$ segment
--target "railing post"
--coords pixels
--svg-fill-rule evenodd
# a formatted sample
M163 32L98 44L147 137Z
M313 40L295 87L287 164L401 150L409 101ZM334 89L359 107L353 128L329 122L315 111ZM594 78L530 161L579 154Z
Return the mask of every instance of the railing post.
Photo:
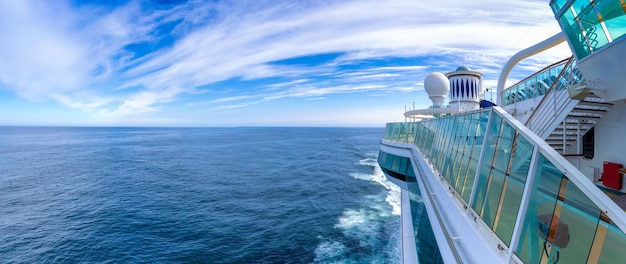
M536 175L536 167L538 163L538 148L535 144L533 151L529 168L519 208L512 235L508 253L508 263L512 263L511 259L513 254L517 248L523 231L523 227L525 223L525 217L527 213L530 201L532 189Z
M563 132L562 143L562 147L561 154L565 154L566 144L567 128L567 124L566 120L568 119L564 119L563 122L562 127L563 125Z

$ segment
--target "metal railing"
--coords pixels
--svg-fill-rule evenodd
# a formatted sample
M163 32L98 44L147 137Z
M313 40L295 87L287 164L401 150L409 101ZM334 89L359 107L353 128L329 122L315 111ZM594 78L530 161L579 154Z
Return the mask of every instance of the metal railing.
M560 81L560 74L569 62L572 59L564 59L546 67L529 76L515 84L503 90L502 94L503 98L501 100L503 106L504 106L520 102L547 94L549 87L553 86Z
M557 255L563 263L586 262L600 262L611 263L626 259L626 234L626 214L585 176L534 133L498 106L485 110L472 112L425 121L406 123L389 123L386 127L384 140L408 144L415 147L422 156L455 193L461 203L475 214L506 246L510 258L532 263L549 260Z
M571 56L557 77L557 81L552 84L542 99L526 121L526 126L542 138L546 138L558 125L565 117L577 104L580 100L571 99L568 92L556 93L567 89L572 86L584 83L584 79L577 67L576 62Z

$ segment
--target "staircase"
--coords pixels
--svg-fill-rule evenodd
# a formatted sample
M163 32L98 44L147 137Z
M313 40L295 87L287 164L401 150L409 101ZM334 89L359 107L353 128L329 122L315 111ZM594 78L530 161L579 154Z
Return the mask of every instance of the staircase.
M542 99L526 122L526 126L542 138L559 153L564 154L568 151L568 147L577 146L581 136L588 132L611 108L613 104L608 102L589 91L585 84L584 78L578 69L575 60L571 57L555 81L550 87Z
M585 135L590 129L594 127L597 123L611 108L614 104L605 102L604 100L592 93L590 93L582 100L577 103L569 112L565 117L545 139L547 143L560 153L565 154L569 146L576 146L581 136Z

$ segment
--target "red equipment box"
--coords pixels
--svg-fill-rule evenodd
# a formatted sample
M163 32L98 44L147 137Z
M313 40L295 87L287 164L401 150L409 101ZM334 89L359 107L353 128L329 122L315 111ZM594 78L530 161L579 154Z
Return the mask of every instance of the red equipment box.
M602 179L604 186L613 189L618 190L622 190L622 180L623 176L618 170L624 166L622 164L614 163L605 161L603 165L603 175Z

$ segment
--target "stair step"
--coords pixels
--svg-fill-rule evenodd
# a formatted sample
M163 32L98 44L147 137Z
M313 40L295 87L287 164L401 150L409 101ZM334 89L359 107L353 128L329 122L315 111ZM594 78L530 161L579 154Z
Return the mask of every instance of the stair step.
M583 101L585 100L578 102L578 105L590 106L603 107L607 107L609 108L613 106L615 104L611 103L604 102L588 101Z
M597 120L601 118L597 116L581 116L569 115L565 118L567 119L571 119L586 120Z
M561 138L548 138L543 141L545 141L550 144L552 142L561 142L564 140ZM574 142L577 140L574 138L566 138L566 142Z
M579 127L576 125L570 126L566 126L564 129L562 125L559 125L558 127L553 130L556 131L564 131L562 130L571 131L576 131ZM592 128L595 124L591 123L581 123L580 126L580 130L587 130Z
M546 142L549 138L549 140L562 140L563 138L563 134L551 134L546 138ZM573 134L568 134L567 136L566 134L566 139L575 141L577 137L577 135ZM582 136L582 133L581 134Z
M603 114L607 112L607 110L597 109L593 109L579 108L575 108L571 111L577 113L598 114Z
M586 101L587 99L588 98L602 98L592 92L590 93L589 93L585 99Z
M581 126L586 125L584 126L589 126L589 128L595 126L597 120L582 120L580 124ZM578 126L579 123L575 121L568 120L564 120L566 121L566 126L569 128L573 126ZM562 127L562 125L558 125L560 126L558 127ZM560 123L562 124L562 122Z

